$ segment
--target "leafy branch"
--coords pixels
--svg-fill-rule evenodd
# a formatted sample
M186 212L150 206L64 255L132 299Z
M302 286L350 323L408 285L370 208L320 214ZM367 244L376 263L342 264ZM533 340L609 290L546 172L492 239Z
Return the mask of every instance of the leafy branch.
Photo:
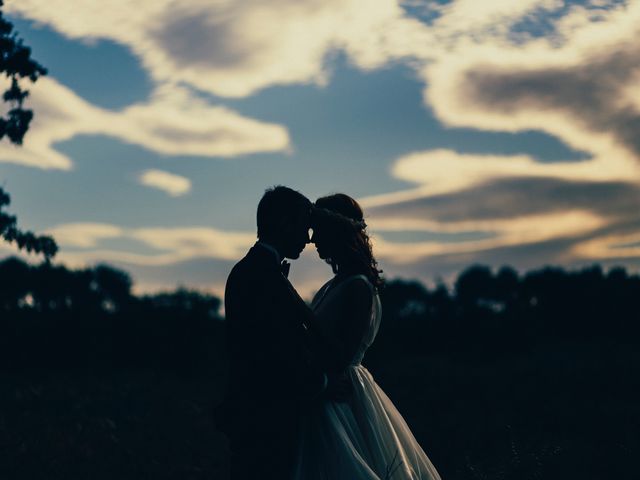
M10 79L11 85L3 94L3 100L11 106L5 116L0 116L0 140L6 135L13 144L21 145L33 117L33 111L22 106L29 92L21 87L20 80L27 78L32 82L36 82L39 77L48 73L45 68L31 58L31 49L25 45L14 30L12 23L4 17L2 12L3 0L0 0L0 72Z
M46 260L49 261L57 253L58 247L54 239L49 236L39 236L29 231L18 230L16 217L3 211L4 207L10 204L10 196L0 187L0 238L10 243L15 243L19 248L31 253L43 254Z
M2 97L3 101L9 104L9 109L5 116L0 116L0 141L6 135L11 143L21 145L33 117L33 111L23 107L23 103L29 93L21 87L20 80L27 79L34 83L40 76L46 75L47 70L31 58L31 49L25 45L14 30L13 24L2 15L3 0L0 0L0 70L10 81L10 87L4 92ZM18 228L16 217L7 213L3 209L10 204L10 196L0 187L0 238L30 253L35 252L43 255L48 262L56 253L58 248L53 238L46 236L39 236L29 231L23 231Z

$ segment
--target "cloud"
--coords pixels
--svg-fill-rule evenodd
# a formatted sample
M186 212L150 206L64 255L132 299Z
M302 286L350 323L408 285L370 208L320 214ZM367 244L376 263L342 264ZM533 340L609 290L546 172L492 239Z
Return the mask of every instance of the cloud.
M617 171L600 171L603 160L586 160L578 162L567 162L541 163L527 155L515 155L461 154L451 150L439 149L429 151L417 152L401 157L394 162L391 172L394 177L408 182L421 184L420 193L433 195L458 191L493 180L512 177L531 178L545 178L573 181L614 181L628 178Z
M637 134L640 124L637 83L640 70L640 59L637 41L640 3L636 2L602 11L595 17L592 9L576 6L552 22L553 30L543 38L534 38L524 42L515 41L508 32L497 37L478 41L462 40L421 70L421 75L425 82L424 98L439 120L449 126L474 128L483 130L518 132L529 130L543 131L559 138L574 149L591 154L591 172L600 172L603 178L640 178L640 153Z
M512 25L521 19L536 12L555 10L559 5L558 0L523 0L516 2L505 0L497 0L482 2L478 2L474 0L458 0L442 5L439 9L439 16L433 23L432 28L436 31L439 38L447 41L448 46L456 43L462 38L469 38L477 42L485 41L507 36Z
M60 245L71 247L89 248L96 247L100 240L121 237L125 231L121 228L114 225L98 223L71 223L52 228L47 231L47 234L52 235Z
M224 107L211 105L195 96L183 88L175 87L159 87L148 102L136 104L117 112L101 109L83 100L70 90L53 79L44 77L32 87L29 104L37 113L23 145L18 148L6 142L0 142L0 162L9 162L39 168L68 170L73 166L70 158L55 150L55 144L82 134L101 134L144 147L159 154L172 155L196 155L208 157L228 157L259 152L285 151L290 146L288 132L284 127L244 117Z
M591 211L610 222L616 222L620 219L631 219L637 216L637 206L640 201L640 185L624 182L590 182L566 181L541 177L525 178L508 178L495 180L461 191L435 195L428 195L407 200L367 207L366 211L370 218L369 222L373 227L391 230L400 229L404 226L413 231L434 229L451 232L460 231L458 227L446 231L446 225L464 225L464 230L473 230L473 222L481 222L494 219L506 220L526 216L577 209ZM366 205L366 198L361 202Z
M485 250L536 243L590 232L604 225L604 220L591 212L578 210L525 216L505 220L493 219L478 221L471 221L460 224L448 224L441 228L437 222L424 223L432 232L445 231L462 233L470 231L493 233L491 237L478 240L451 242L388 242L384 236L384 221L379 224L380 234L374 236L374 246L379 256L395 263L409 263L429 256L450 254L475 253Z
M131 237L141 241L154 248L172 251L185 258L202 257L210 257L224 259L239 259L257 239L255 233L243 232L231 232L203 227L193 227L191 228L150 228L136 229L131 233Z
M547 8L556 3L548 0L524 0L517 2L498 0L483 2L480 7L475 1L463 0L439 7L440 18L429 26L410 16L398 2L390 0L371 0L364 9L359 0L276 0L266 3L259 0L234 1L192 0L183 3L167 0L139 1L133 9L129 0L113 0L106 4L97 0L86 0L72 4L64 0L22 0L7 2L7 11L51 26L68 37L89 40L106 38L128 46L139 58L158 84L186 84L223 96L246 96L268 86L298 83L325 84L331 71L325 57L333 51L343 50L361 68L378 68L397 58L433 59L436 53L464 36L485 34L536 9Z
M21 0L7 3L8 12L50 25L68 37L86 39L107 38L128 46L141 60L156 82L173 84L184 83L222 96L245 96L270 85L298 83L325 84L329 71L325 58L327 53L337 49L352 50L365 65L380 65L397 48L396 43L406 44L411 38L402 39L404 34L419 30L420 22L407 18L403 9L393 1L371 1L364 10L359 0L277 0L267 3L256 0L237 2L230 1L192 0L186 3L167 0L140 1L133 9L129 0L115 0L108 3L88 0L71 4L64 0ZM385 32L393 32L391 42Z
M432 261L446 271L448 265L499 258L503 261L526 252L539 263L547 261L577 262L602 258L637 258L637 245L627 239L634 239L640 219L636 208L640 181L640 95L636 84L640 76L640 51L637 43L640 2L610 8L570 7L561 15L550 19L551 31L544 37L515 34L513 26L532 17L538 10L561 11L553 2L495 2L475 8L462 0L445 6L431 26L444 41L418 70L425 83L424 101L444 125L491 131L521 132L535 129L553 135L571 147L588 155L585 161L543 163L529 155L464 154L444 149L410 153L394 161L390 174L417 186L406 190L363 198L362 203L372 215L370 223L377 233L380 254L395 263L417 262L420 266ZM491 237L457 242L390 242L384 237L387 232L406 230L455 233L488 232ZM489 25L496 14L501 19L493 29ZM456 29L469 23L468 34Z
M638 226L635 232L626 234L616 234L590 239L574 246L573 252L577 257L596 261L605 259L624 260L631 258L640 258L640 226Z
M589 57L576 62L560 65L538 65L526 60L505 65L493 65L488 61L465 67L459 71L434 74L428 93L429 99L441 119L451 125L510 131L537 129L556 135L575 148L588 151L595 155L613 152L640 161L640 145L637 134L640 124L640 111L630 93L636 92L630 88L638 83L640 68L640 51L634 42L629 41L603 52L597 50ZM444 86L444 78L456 86ZM634 39L640 31L635 31L633 35Z
M227 231L206 227L140 228L125 228L108 224L80 223L58 225L48 230L58 242L61 248L55 260L73 266L83 266L98 262L113 262L144 266L157 266L168 265L197 258L210 258L229 261L239 259L257 239L255 233ZM106 249L99 242L103 239L116 239L140 242L151 253L138 253L126 248L118 249Z
M164 171L154 169L150 169L142 173L139 177L139 181L141 185L152 187L164 191L170 195L175 197L183 195L187 193L191 190L191 181L187 178Z
M640 228L640 217L637 207L640 201L640 186L627 182L583 182L541 177L498 178L461 190L450 191L446 193L417 195L386 203L375 197L373 202L363 199L374 240L375 250L382 259L397 265L405 265L437 257L442 267L447 257L451 262L461 262L461 257L470 262L482 261L491 251L494 258L499 258L499 251L504 253L503 262L508 262L510 253L517 247L519 259L530 264L557 261L570 262L582 259L598 260L597 252L604 252L604 245L613 245L614 238L627 238ZM389 240L394 232L425 232L435 239L429 241L400 242ZM638 255L638 248L618 248L600 258L632 257ZM543 255L538 245L544 244L563 245L565 252L553 251L553 257Z
M543 131L589 157L582 162L541 163L532 155L480 155L439 149L408 154L394 161L389 174L413 185L408 190L363 198L376 238L376 248L393 269L401 263L405 272L431 268L442 271L473 261L570 262L616 256L638 257L634 225L639 218L632 205L640 179L640 89L640 52L637 40L640 21L640 2L588 2L582 6L553 0L492 1L459 0L434 6L435 17L427 23L409 17L397 1L368 1L366 9L357 0L277 0L268 3L197 0L182 2L163 0L138 2L135 9L128 0L67 2L63 0L20 0L7 3L8 11L48 24L69 37L83 39L108 38L130 47L154 78L158 89L150 102L109 114L49 85L36 111L50 112L46 128L35 128L21 151L2 145L0 158L51 168L69 168L70 160L51 149L53 143L81 133L103 133L162 153L229 156L255 151L285 151L290 145L284 128L251 120L197 99L178 84L228 97L248 96L268 86L298 83L326 84L332 72L328 54L343 50L352 64L367 70L402 61L413 67L424 85L424 103L445 126L509 132ZM230 259L243 253L232 242L247 247L253 235L196 228L128 231L124 234L162 252L151 255L126 254L135 265L167 265L209 256ZM446 233L486 232L481 240L472 236L466 241L392 242L390 232L409 229ZM105 251L97 254L123 258L123 253Z
M567 7L555 0L487 1L460 0L433 7L439 16L429 25L409 16L399 3L389 0L370 1L365 10L357 0L276 0L267 5L257 0L242 2L199 0L177 3L169 0L143 1L133 10L127 0L116 0L108 3L88 0L72 5L62 0L23 0L7 4L8 11L50 25L69 37L84 39L107 38L129 46L144 64L162 90L182 83L223 96L246 96L271 85L298 83L326 84L332 66L325 60L332 51L344 51L353 63L363 69L378 68L398 60L410 63L425 81L425 102L446 125L505 131L542 130L559 137L573 147L593 154L595 165L601 156L615 153L615 159L608 161L608 168L622 175L630 172L629 155L617 155L634 143L635 115L627 106L638 104L637 90L632 88L636 62L635 49L640 6L591 5ZM514 26L543 14L558 15L549 20L553 27L546 39L517 36ZM193 142L213 134L183 132ZM171 125L173 132L189 119L185 114ZM161 149L170 151L173 138L170 134ZM591 111L590 116L571 108L577 104ZM282 136L277 147L272 144L267 150L283 149ZM137 108L130 115L148 117ZM218 138L234 138L232 133L221 133ZM150 133L139 128L144 139ZM614 69L616 75L604 75Z

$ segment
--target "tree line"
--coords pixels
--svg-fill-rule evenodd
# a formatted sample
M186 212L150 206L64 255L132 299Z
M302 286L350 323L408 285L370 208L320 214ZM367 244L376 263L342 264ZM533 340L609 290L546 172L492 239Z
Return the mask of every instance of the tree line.
M383 321L377 341L370 353L370 357L424 354L430 351L455 351L464 354L489 356L525 351L545 342L559 342L583 339L613 339L636 342L640 331L640 322L637 313L640 307L640 275L628 273L624 267L615 267L606 272L597 265L570 272L560 267L544 267L521 275L512 267L503 267L494 272L489 266L474 265L462 272L453 283L452 289L439 285L431 289L416 281L397 280L390 282L382 293Z
M495 272L486 266L472 266L460 274L450 289L443 284L430 289L418 281L391 280L382 291L383 319L379 335L367 358L371 365L399 357L418 356L436 352L456 352L462 355L498 356L527 350L543 342L596 338L635 341L640 330L635 312L640 308L640 277L620 267L605 272L599 265L573 272L556 267L548 267L520 275L512 268L504 267ZM106 265L74 270L45 262L33 266L15 256L0 261L0 314L4 355L28 364L73 363L88 364L70 352L82 351L96 362L113 365L139 361L147 364L170 365L173 360L199 365L212 355L205 340L217 336L216 345L223 344L224 330L220 299L212 295L185 289L150 295L134 295L130 274Z
M48 367L83 368L92 366L106 368L139 366L204 368L215 344L221 339L222 329L219 299L211 295L182 288L173 291L148 295L133 295L131 278L126 272L104 265L81 269L72 269L44 262L38 265L31 265L15 256L0 261L0 335L2 364L5 368Z

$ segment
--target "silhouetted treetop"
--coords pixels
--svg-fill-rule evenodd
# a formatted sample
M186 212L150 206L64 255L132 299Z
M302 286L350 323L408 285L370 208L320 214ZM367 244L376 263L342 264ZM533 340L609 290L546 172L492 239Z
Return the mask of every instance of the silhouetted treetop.
M6 135L13 144L21 144L33 117L33 111L23 107L23 103L29 92L21 87L21 80L27 79L34 83L42 75L46 75L47 70L37 62L31 58L31 49L25 45L14 30L13 24L4 17L2 12L3 0L0 0L0 70L10 81L10 85L3 95L3 100L9 104L9 109L5 116L0 117L0 140Z
M5 18L2 12L3 0L0 0L0 72L11 81L10 87L3 93L3 101L9 104L9 109L5 116L0 116L0 140L6 135L12 143L20 145L33 117L33 111L23 108L23 103L29 92L23 89L20 84L21 79L27 79L34 83L42 75L47 73L46 69L31 58L31 49L25 45L14 30L12 23ZM56 254L58 248L54 240L48 236L38 236L31 232L18 229L16 217L9 214L2 210L10 204L10 197L0 186L0 238L29 252L42 253L47 261Z
M0 311L10 312L17 311L93 313L98 312L109 314L130 314L135 306L137 313L164 312L170 314L190 313L205 318L220 318L219 311L221 303L217 297L203 293L182 288L169 292L137 296L132 293L132 279L128 273L107 265L98 265L94 267L74 270L60 265L42 264L33 266L16 257L10 257L0 261Z
M58 247L54 239L49 236L39 236L29 231L20 230L17 225L17 221L16 217L5 212L4 208L10 204L11 200L9 195L0 186L0 238L10 243L16 244L19 249L32 253L43 254L47 261L51 259L57 253Z
M219 311L221 302L219 298L199 292L190 290L181 287L174 291L159 293L142 297L142 301L150 305L156 309L162 309L170 311L188 311L206 318L219 318Z
M510 267L503 267L496 271L486 265L474 265L459 274L451 291L442 284L431 290L416 282L401 280L388 281L385 289L381 294L383 316L380 333L368 355L369 362L374 364L390 358L425 354L433 350L463 352L467 355L486 355L509 351L523 352L540 343L570 339L593 338L614 338L632 341L640 334L640 324L637 313L640 308L640 275L630 274L622 267L613 268L607 273L598 265L571 272L559 267L547 267L520 274Z

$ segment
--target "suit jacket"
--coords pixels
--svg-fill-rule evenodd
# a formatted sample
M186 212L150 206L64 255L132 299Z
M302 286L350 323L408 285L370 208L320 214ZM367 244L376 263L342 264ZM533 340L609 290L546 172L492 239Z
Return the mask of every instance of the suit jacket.
M256 478L277 477L284 478L292 464L302 406L320 394L325 386L325 375L313 365L309 354L308 333L304 325L313 318L313 314L280 271L280 266L274 253L256 244L232 270L227 281L225 295L229 373L228 389L223 408L226 417L223 428L229 436L232 454L244 456L247 462L256 459L254 467Z

